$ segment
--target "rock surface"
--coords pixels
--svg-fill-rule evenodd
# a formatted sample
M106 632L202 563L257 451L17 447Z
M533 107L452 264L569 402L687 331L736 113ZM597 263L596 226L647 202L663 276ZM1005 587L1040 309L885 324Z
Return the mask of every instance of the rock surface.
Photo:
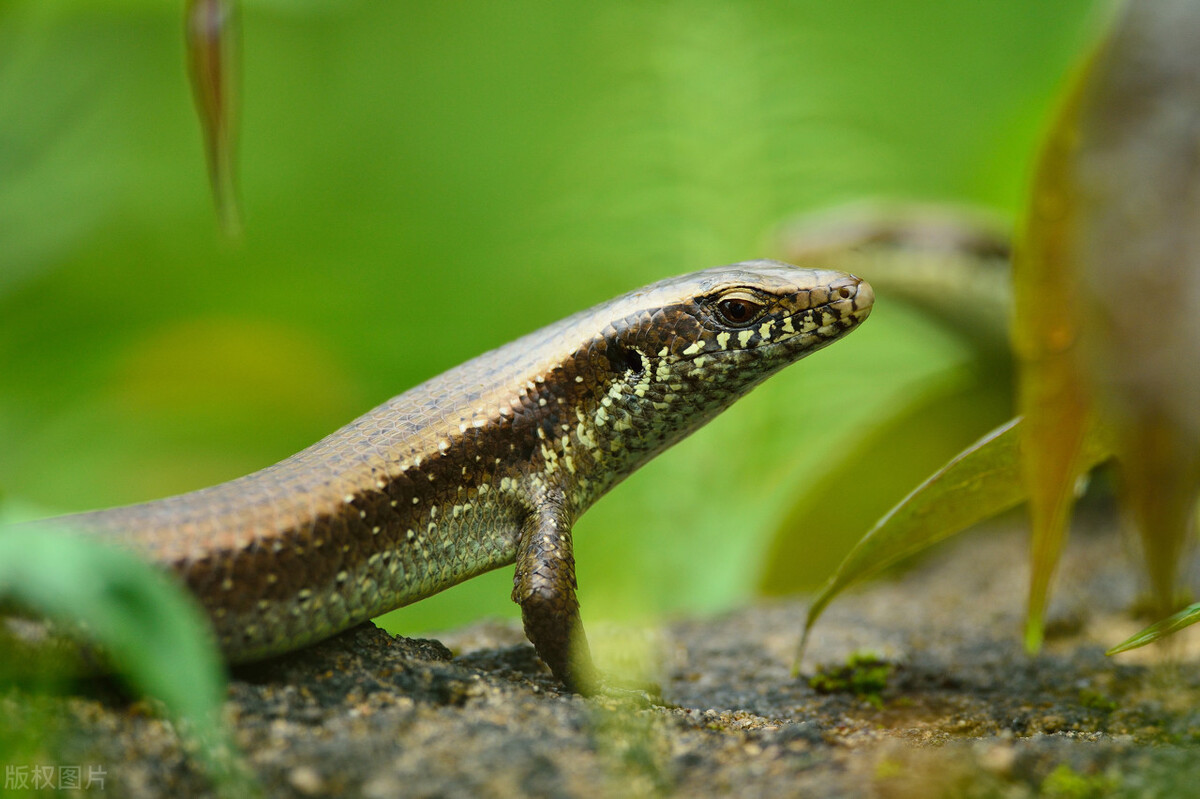
M882 662L858 669L879 683L851 691L819 692L788 672L804 609L803 603L762 604L720 617L671 623L657 636L663 704L565 694L549 676L515 625L480 624L431 640L407 640L364 625L305 651L234 673L225 713L246 764L268 796L483 797L701 796L912 797L947 796L1183 796L1200 791L1200 675L1184 641L1172 666L1151 666L1145 654L1106 658L1102 650L1140 627L1125 611L1137 594L1135 566L1115 536L1076 536L1061 571L1044 654L1026 657L1019 641L1027 569L1023 536L994 530L978 532L895 581L875 584L835 602L816 630L805 664L805 674L845 664L856 650L872 650ZM50 723L57 730L27 756L32 761L101 766L106 796L212 795L213 788L168 723L105 688L47 702L14 691L0 697L0 713L9 725ZM854 681L830 671L829 688Z

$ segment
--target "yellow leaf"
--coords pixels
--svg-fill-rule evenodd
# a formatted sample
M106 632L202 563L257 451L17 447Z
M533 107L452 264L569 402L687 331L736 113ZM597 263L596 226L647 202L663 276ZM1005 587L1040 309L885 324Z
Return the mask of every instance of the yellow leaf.
M1067 100L1044 146L1035 177L1028 215L1014 255L1014 315L1011 335L1018 364L1018 410L1025 418L1021 459L1031 518L1031 574L1025 640L1027 649L1034 651L1040 648L1045 607L1053 574L1061 555L1074 496L1074 488L1083 468L1079 456L1092 409L1090 394L1080 370L1079 344L1081 317L1075 256L1072 246L1077 203L1071 174L1077 147L1078 92Z
M1200 4L1182 0L1130 4L1095 66L1082 98L1074 174L1078 227L1074 244L1085 305L1085 367L1103 412L1116 430L1124 503L1142 536L1148 570L1158 609L1164 616L1179 607L1175 587L1179 563L1192 526L1200 475L1200 254Z
M237 205L235 163L237 132L238 68L238 20L234 0L188 0L185 12L186 18L185 38L194 99L202 126L210 181L221 225L227 235L236 236L240 229L240 217Z

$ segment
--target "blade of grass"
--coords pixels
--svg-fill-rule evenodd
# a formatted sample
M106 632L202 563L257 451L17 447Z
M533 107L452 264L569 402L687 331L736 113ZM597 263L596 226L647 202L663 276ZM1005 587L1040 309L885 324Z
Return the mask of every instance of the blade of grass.
M812 628L833 598L851 584L876 574L895 563L959 532L975 523L1017 505L1028 497L1020 468L1020 452L1024 422L1018 417L992 431L960 454L911 493L878 522L847 557L810 606L793 670L797 673ZM1085 437L1081 462L1090 467L1108 459L1112 448L1102 430L1092 428Z
M1200 621L1200 603L1195 603L1172 615L1153 624L1139 632L1125 641L1107 650L1106 654L1110 656L1147 645Z

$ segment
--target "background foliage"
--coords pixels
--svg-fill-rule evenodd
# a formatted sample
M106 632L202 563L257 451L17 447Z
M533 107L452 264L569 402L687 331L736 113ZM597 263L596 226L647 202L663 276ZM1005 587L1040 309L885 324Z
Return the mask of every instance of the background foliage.
M492 346L640 283L708 265L771 255L771 232L790 214L860 197L883 195L976 202L1012 215L1023 198L1033 152L1059 81L1095 21L1098 3L802 2L453 3L440 4L257 0L243 6L241 185L245 237L231 244L218 236L184 64L179 6L149 1L11 0L0 6L0 478L10 516L77 510L153 498L232 478L288 455L391 396ZM819 473L829 454L860 441L883 410L968 366L963 343L883 296L870 323L854 336L776 378L715 423L629 480L578 523L580 597L589 619L727 607L750 593L789 493ZM410 633L488 613L510 613L510 573L502 570L397 614L390 625ZM853 541L825 541L814 524L812 547L844 551Z

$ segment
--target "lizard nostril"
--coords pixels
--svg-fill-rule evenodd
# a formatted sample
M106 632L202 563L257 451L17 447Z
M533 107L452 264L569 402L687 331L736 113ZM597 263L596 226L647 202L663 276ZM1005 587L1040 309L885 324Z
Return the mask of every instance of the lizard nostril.
M854 289L850 286L844 285L838 288L838 295L843 299L848 299L852 297L855 293Z

